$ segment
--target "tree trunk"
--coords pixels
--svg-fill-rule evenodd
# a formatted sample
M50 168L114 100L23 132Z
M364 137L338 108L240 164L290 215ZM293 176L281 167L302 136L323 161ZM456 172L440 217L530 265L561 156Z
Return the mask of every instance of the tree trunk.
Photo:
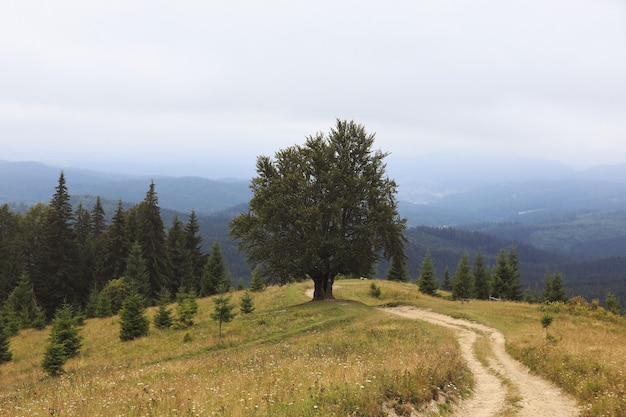
M335 298L333 294L334 277L324 276L319 276L313 277L314 283L314 292L313 301L324 300L334 300Z

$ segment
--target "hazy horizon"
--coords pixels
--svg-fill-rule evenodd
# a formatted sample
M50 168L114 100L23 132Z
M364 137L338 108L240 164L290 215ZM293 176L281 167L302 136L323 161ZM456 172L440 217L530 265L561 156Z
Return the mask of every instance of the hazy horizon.
M255 158L304 141L307 136L329 131L337 118L357 121L377 137L375 146L400 161L440 153L502 154L556 161L576 169L626 162L626 3L609 0L496 1L492 0L385 3L366 1L287 3L271 1L156 3L143 0L97 4L73 0L45 3L28 0L6 4L0 17L0 126L3 160L37 160L46 164L133 174L248 178L254 174Z

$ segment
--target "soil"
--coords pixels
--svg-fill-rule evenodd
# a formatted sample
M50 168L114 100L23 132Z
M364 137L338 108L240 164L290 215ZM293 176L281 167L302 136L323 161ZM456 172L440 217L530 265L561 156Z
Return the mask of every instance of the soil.
M473 394L467 399L459 403L454 412L453 417L480 417L511 416L528 417L551 416L575 417L579 415L579 410L574 400L563 392L553 384L539 377L529 373L528 369L514 359L505 351L505 336L495 329L483 325L412 307L402 306L380 310L411 319L419 319L456 330L462 354L475 378ZM491 345L491 352L487 366L476 359L473 348L475 340L480 336L486 337ZM430 410L427 415L432 416L434 410Z

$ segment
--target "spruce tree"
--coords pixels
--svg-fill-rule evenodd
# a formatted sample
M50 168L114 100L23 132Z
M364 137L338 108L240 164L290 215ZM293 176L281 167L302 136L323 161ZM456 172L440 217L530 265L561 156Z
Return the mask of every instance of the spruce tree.
M155 315L153 320L155 328L160 329L164 329L169 328L173 325L172 315L172 311L166 307L171 302L171 295L169 291L165 288L159 293L158 308L157 312Z
M187 285L189 289L198 292L200 289L200 283L206 261L206 257L202 251L202 238L199 234L200 228L195 211L191 211L188 221L185 226L185 231L186 247L190 257L192 266L192 277L191 282Z
M140 337L147 336L149 332L149 320L146 314L146 309L144 306L145 301L141 295L136 293L133 293L126 298L123 303L120 312L120 341L128 341L136 339Z
M457 267L457 269L453 278L453 297L457 299L464 299L471 298L473 294L473 285L470 267L469 255L465 252L461 258Z
M107 281L123 276L126 268L126 264L130 248L130 242L128 236L126 215L123 209L121 200L119 200L116 211L113 216L111 224L107 230L107 237L105 261L101 280L97 282L97 286L104 286Z
M149 274L151 287L151 292L155 297L162 287L171 288L171 281L169 275L169 269L166 245L166 236L162 219L154 182L152 181L145 198L138 206L138 223L139 233L137 237L141 245Z
M180 289L176 296L177 301L176 312L176 328L182 329L191 327L194 323L194 318L197 314L198 310L198 305L195 297L195 293L184 289Z
M421 264L420 269L420 273L418 278L417 283L419 287L419 291L425 294L430 295L436 295L436 291L438 288L438 284L434 264L431 257L430 252L427 253Z
M89 287L83 288L85 283L76 276L77 251L72 224L74 219L73 212L63 172L61 172L55 192L45 213L42 241L35 269L32 276L36 297L40 300L46 312L50 315L66 300L70 302L78 301L81 295L86 293Z
M201 284L201 296L210 296L218 293L218 289L223 286L227 290L233 285L230 281L229 274L225 266L219 242L215 241L213 245L211 252L204 269Z
M8 362L12 360L12 354L10 350L10 346L9 335L4 320L0 318L0 364Z
M265 290L266 286L266 281L263 275L262 270L257 266L252 272L252 277L250 285L250 290L254 292L260 292Z
M551 274L547 274L544 284L543 300L547 302L566 302L567 300L566 291L563 282L562 276L559 272Z
M392 256L391 261L391 266L387 273L387 279L391 281L404 282L408 281L408 273L406 263L406 258L403 253L402 255L396 255Z
M175 214L172 227L169 229L167 237L167 251L170 270L169 275L171 279L171 289L176 291L180 288L185 288L189 290L195 290L193 279L193 265L189 250L187 248L187 240L183 223Z
M92 225L91 227L92 235L94 238L99 236L104 233L105 233L106 229L105 213L102 205L100 197L98 196L94 205L91 212L91 219Z
M475 258L472 273L474 281L474 289L476 298L485 300L489 299L490 293L490 284L491 276L489 268L486 267L484 257L481 251L478 251Z
M75 315L73 307L68 304L63 304L56 312L55 316L52 322L51 332L49 338L50 345L61 345L64 349L64 356L68 359L77 356L82 346L82 337L79 333L79 318Z
M215 305L214 311L211 315L212 319L218 322L219 326L219 338L223 337L222 336L222 323L228 323L234 319L236 315L233 311L234 307L230 302L232 296L225 296L226 289L223 287L219 287L219 296L213 300Z
M452 289L452 282L448 266L446 266L444 270L443 277L442 289L447 291L451 291Z
M253 302L252 297L249 291L247 290L246 290L243 295L240 302L240 310L242 314L249 314L253 312L255 308Z
M146 263L143 257L141 245L136 240L131 247L128 255L124 277L131 291L140 294L149 303L151 292L150 283Z
M67 358L65 354L65 347L61 344L57 344L50 342L46 345L44 356L42 362L42 369L51 376L57 376L63 373L63 366L66 362Z
M499 298L517 301L522 299L522 289L519 280L520 276L518 270L518 264L517 255L514 247L512 247L508 253L503 249L501 249L497 257L493 272L493 293Z

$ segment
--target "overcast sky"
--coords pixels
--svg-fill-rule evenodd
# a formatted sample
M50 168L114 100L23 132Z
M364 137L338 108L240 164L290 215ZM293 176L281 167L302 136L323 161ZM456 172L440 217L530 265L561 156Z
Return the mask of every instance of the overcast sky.
M511 153L560 161L578 168L626 161L626 2L622 0L499 0L323 1L131 1L21 1L3 1L0 16L0 159L40 161L124 172L249 178L254 172L255 156L304 142L306 136L330 129L336 118L354 120L377 135L376 147L405 158L437 152Z

